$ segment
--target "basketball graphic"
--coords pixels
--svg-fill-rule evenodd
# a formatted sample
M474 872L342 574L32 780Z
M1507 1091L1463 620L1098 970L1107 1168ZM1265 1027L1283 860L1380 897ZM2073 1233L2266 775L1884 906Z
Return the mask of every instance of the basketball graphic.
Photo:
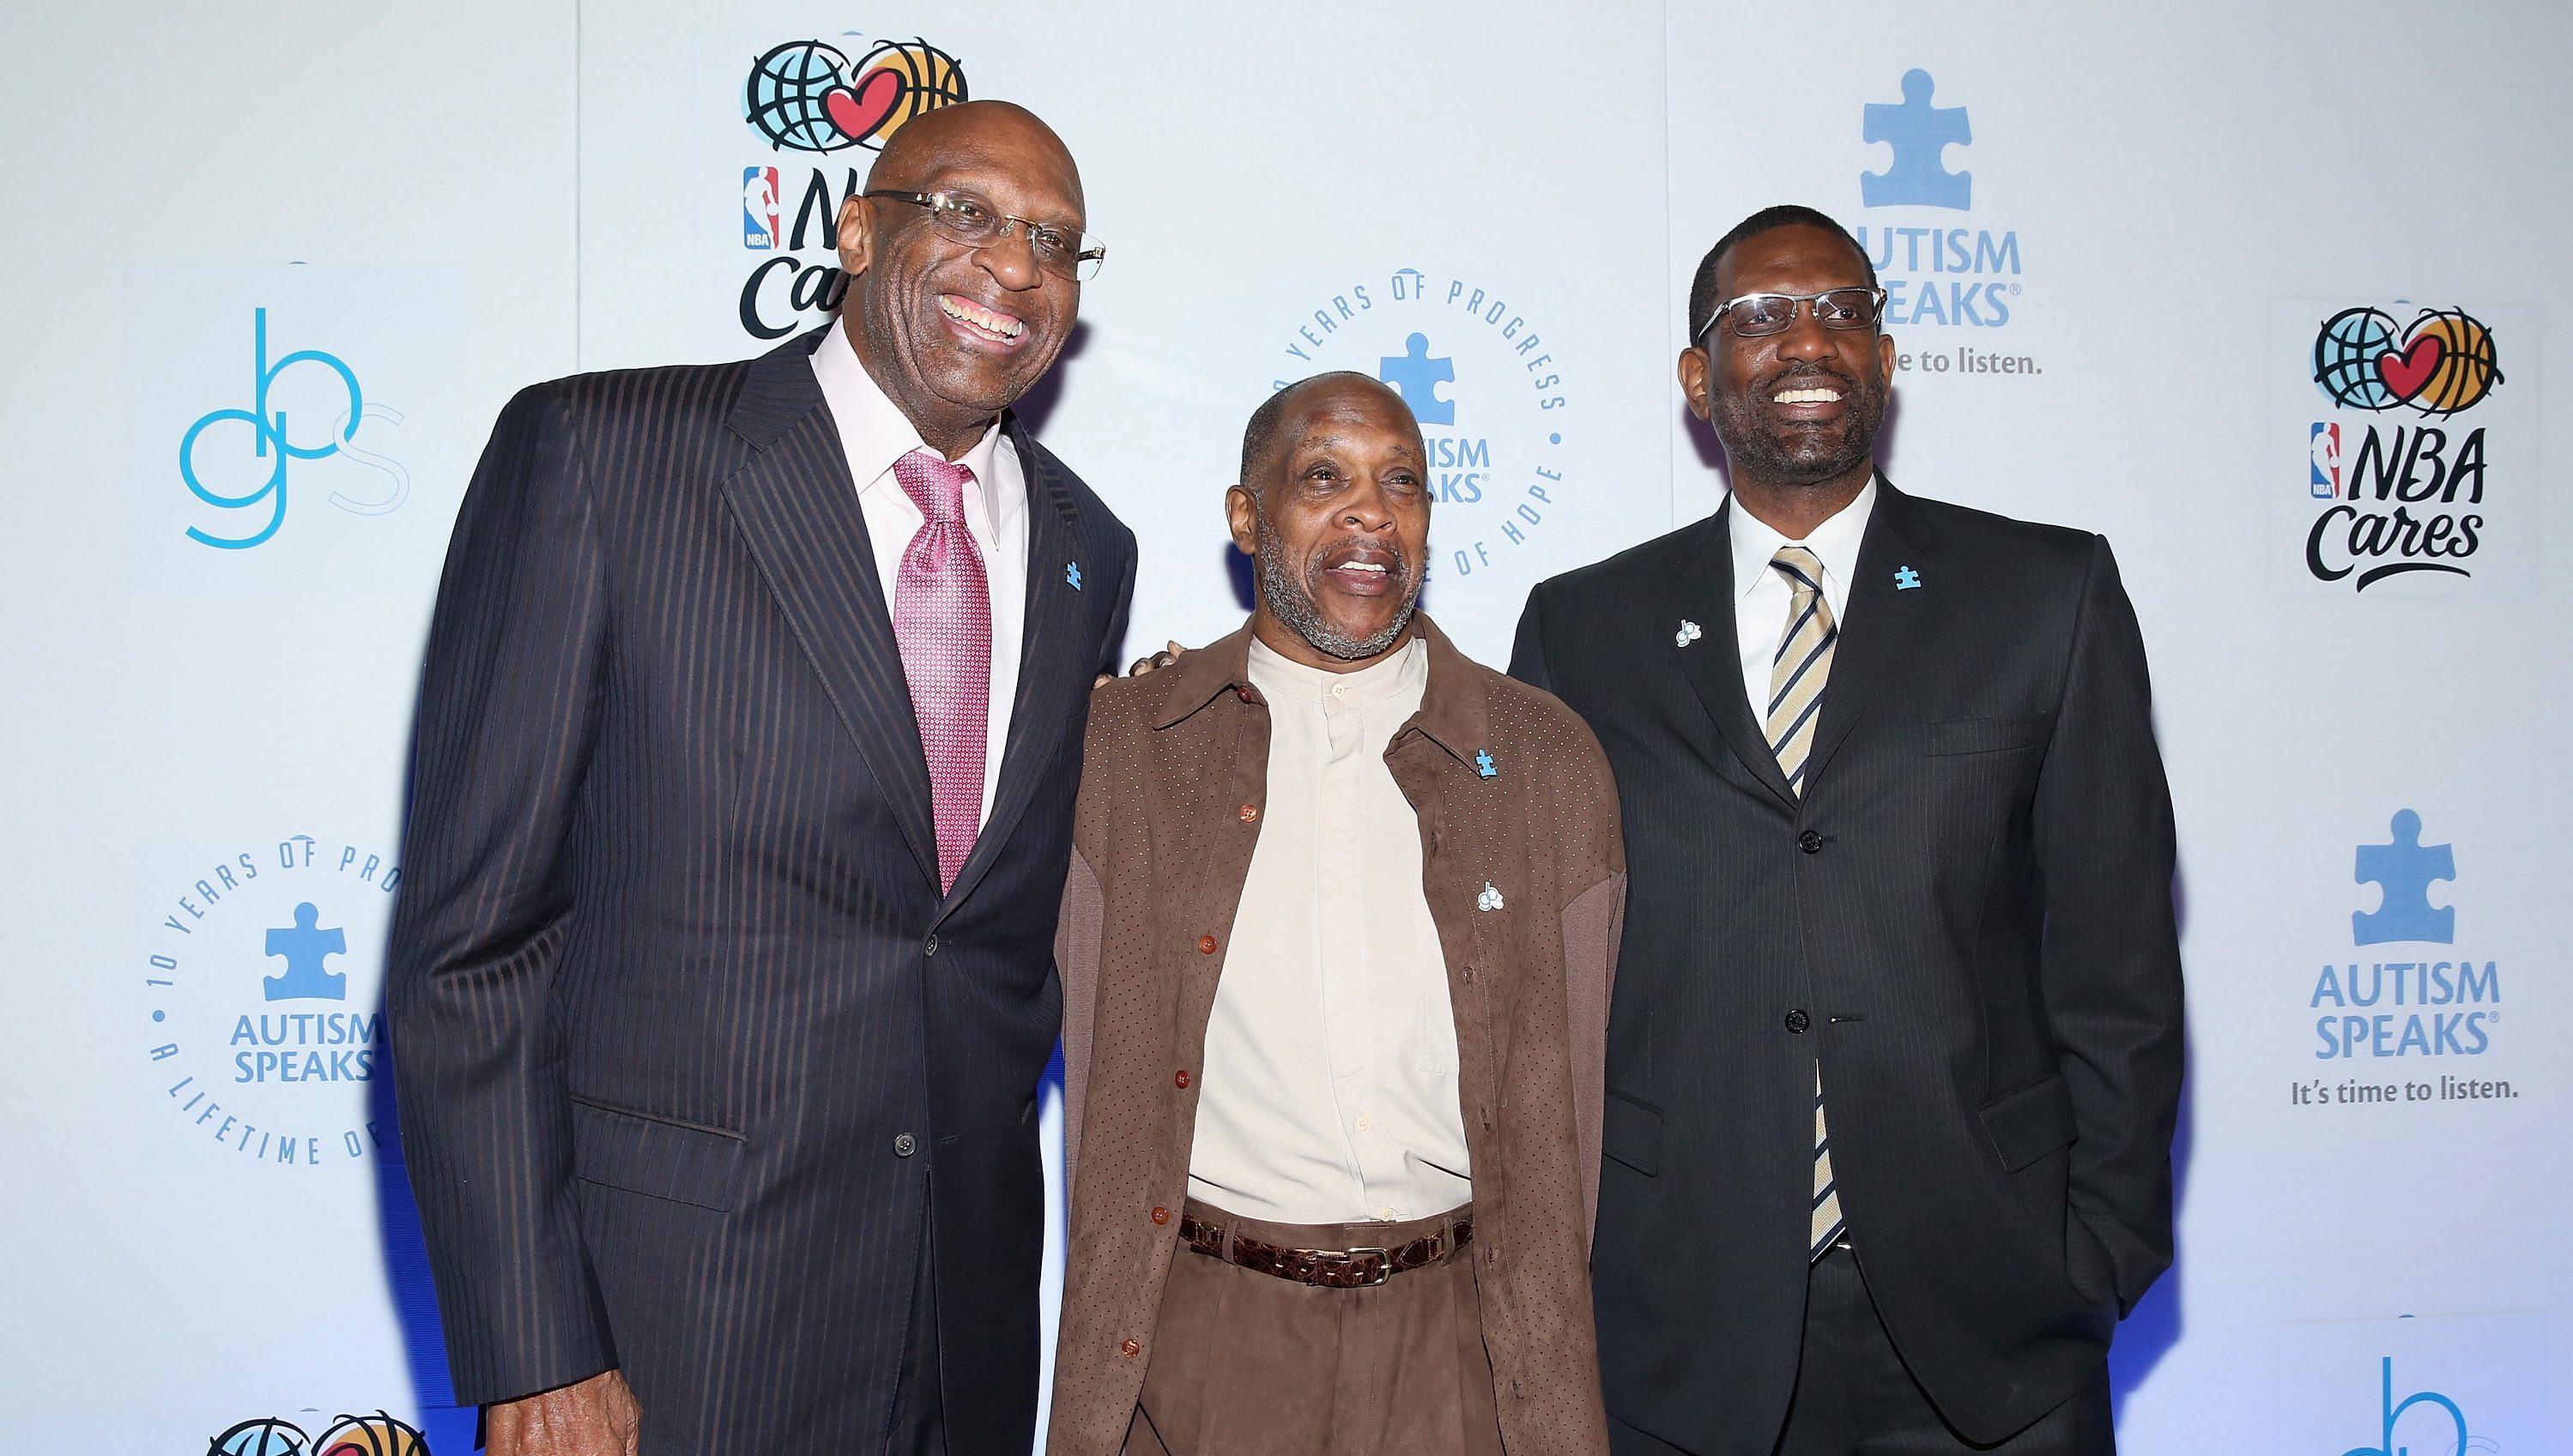
M921 37L905 42L879 41L852 63L841 49L815 38L773 46L754 61L743 96L743 117L774 149L826 154L858 146L877 151L905 124L923 114L970 99L969 89L958 59Z
M2478 404L2502 378L2492 334L2482 323L2461 310L2425 310L2399 334L2393 318L2373 307L2346 308L2322 323L2312 350L2313 379L2333 402L2344 407L2377 411L2408 407L2430 417L2452 415Z

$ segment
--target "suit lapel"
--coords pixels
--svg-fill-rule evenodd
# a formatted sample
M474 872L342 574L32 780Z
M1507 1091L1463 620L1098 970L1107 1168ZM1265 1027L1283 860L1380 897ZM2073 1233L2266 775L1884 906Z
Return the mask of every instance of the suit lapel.
M1936 576L1927 533L1910 508L1909 500L1880 477L1877 501L1864 534L1845 613L1851 624L1841 633L1824 693L1807 771L1808 794L1834 754L1883 695L1880 681L1891 664L1917 662L1924 627L1935 606L1930 579Z
M1744 693L1737 650L1736 593L1732 567L1728 515L1719 508L1683 548L1685 554L1670 579L1665 608L1654 626L1659 642L1657 650L1674 654L1685 676L1726 743L1755 779L1792 813L1797 803ZM1699 637L1683 646L1676 637L1683 619L1699 625Z
M723 484L727 502L766 579L883 794L922 872L936 885L937 866L928 775L906 677L846 455L810 365L810 335L754 361L729 425L752 446L752 453Z
M1015 445L1028 487L1028 569L1019 674L993 805L947 901L951 908L969 894L1008 841L1032 800L1066 729L1079 716L1064 709L1085 700L1097 655L1086 588L1072 586L1067 569L1076 565L1086 574L1097 569L1078 532L1078 512L1061 470L1012 415L1002 425Z

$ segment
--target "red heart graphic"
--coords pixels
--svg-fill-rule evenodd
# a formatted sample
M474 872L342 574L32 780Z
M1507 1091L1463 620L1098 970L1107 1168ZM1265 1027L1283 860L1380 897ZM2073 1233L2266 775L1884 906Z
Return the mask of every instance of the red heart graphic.
M862 75L854 89L836 87L824 95L823 104L828 119L853 142L864 141L889 119L903 97L904 81L900 73L888 68L879 68Z
M2402 402L2410 400L2426 385L2442 361L2444 352L2440 338L2434 335L2423 335L2413 340L2401 353L2390 351L2376 359L2376 368L2382 380Z

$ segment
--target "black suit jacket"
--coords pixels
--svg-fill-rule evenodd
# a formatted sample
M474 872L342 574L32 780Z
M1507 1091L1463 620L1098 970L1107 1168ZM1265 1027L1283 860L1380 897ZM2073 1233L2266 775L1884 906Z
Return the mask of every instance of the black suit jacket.
M389 1005L406 1150L431 1256L457 1399L489 1403L621 1366L641 1402L645 1452L861 1451L882 1445L922 1257L933 1250L947 1416L958 1452L1028 1450L1034 1422L1043 1193L1034 1098L1060 1026L1052 953L1091 681L1120 645L1136 562L1134 537L1064 465L1008 420L1029 481L1030 566L1023 663L991 815L951 894L939 893L927 771L889 614L843 448L809 364L816 333L748 363L583 375L528 388L504 409L459 514L430 632L420 710L404 886L392 936Z
M2169 1147L2181 1076L2181 990L2170 892L2174 841L2138 626L2102 539L1911 497L1879 485L1800 800L1788 790L1744 693L1735 645L1730 535L1724 512L1534 589L1519 628L1511 672L1554 693L1591 723L1620 782L1631 887L1612 1016L1594 1279L1607 1404L1620 1419L1701 1456L1768 1456L1794 1386L1805 1297L1815 1062L1821 1067L1844 1211L1870 1285L1901 1352L1945 1416L1971 1438L1997 1440L2062 1401L2097 1370L2115 1322L2171 1258ZM1684 618L1703 636L1677 645Z

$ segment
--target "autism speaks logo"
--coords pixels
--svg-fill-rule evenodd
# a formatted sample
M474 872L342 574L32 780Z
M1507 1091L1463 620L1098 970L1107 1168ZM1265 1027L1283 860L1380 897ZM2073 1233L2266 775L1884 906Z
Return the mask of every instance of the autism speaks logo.
M2356 949L2397 948L2373 953L2372 960L2327 961L2309 985L2308 1008L2314 1015L2315 1059L2329 1063L2414 1058L2480 1058L2491 1050L2504 996L2497 958L2454 955L2459 917L2454 905L2432 904L2433 887L2456 882L2459 871L2453 844L2423 842L2424 821L2407 807L2391 815L2386 842L2359 845L2354 853L2353 884L2378 886L2378 903L2350 913L2350 945ZM2442 1078L2413 1100L2513 1096L2507 1084Z
M431 1456L429 1444L420 1430L384 1411L368 1416L339 1415L318 1437L308 1434L299 1424L281 1417L264 1417L238 1422L209 1440L206 1456Z
M401 870L389 855L299 835L269 843L169 856L144 893L155 919L146 931L140 1012L158 1139L179 1158L304 1169L378 1156L391 1133L369 1085L389 1073L382 1005L382 949Z
M768 150L768 158L740 169L743 247L766 256L752 268L739 295L738 314L743 330L754 339L775 340L836 307L847 285L836 261L836 222L840 208L863 188L864 167L904 125L928 113L971 99L962 62L923 37L907 41L879 40L852 60L846 48L816 38L773 45L754 58L740 94L741 121ZM852 151L861 153L828 172L818 159ZM796 163L796 154L818 160Z
M272 360L268 308L253 308L249 320L249 391L241 404L212 408L194 419L177 441L178 478L199 502L223 514L212 521L223 530L187 525L187 538L218 550L247 550L269 542L286 524L294 464L345 458L385 476L364 494L332 489L326 497L337 508L357 515L382 516L399 509L411 493L411 477L403 464L360 445L358 436L369 419L400 425L404 414L390 405L367 397L356 370L340 356L320 349L300 349ZM335 478L354 486L356 479L344 474Z
M1441 562L1460 577L1484 570L1543 530L1567 504L1569 404L1564 369L1542 332L1494 284L1405 267L1354 281L1317 302L1288 326L1268 386L1275 390L1313 374L1342 368L1370 374L1397 390L1421 426L1432 492L1433 571Z
M1884 170L1859 174L1860 200L1872 219L1855 230L1887 293L1886 324L1894 328L2003 329L2013 324L2024 285L2021 235L2013 228L1965 227L1944 214L1971 212L1975 193L1973 172L1949 170L1946 154L1972 146L1974 135L1967 107L1935 103L1936 81L1928 71L1915 68L1900 78L1900 102L1871 101L1863 104L1861 137L1871 148L1882 146L1890 159ZM2043 372L2027 358L1965 349L1921 354L1913 366L1928 372Z

